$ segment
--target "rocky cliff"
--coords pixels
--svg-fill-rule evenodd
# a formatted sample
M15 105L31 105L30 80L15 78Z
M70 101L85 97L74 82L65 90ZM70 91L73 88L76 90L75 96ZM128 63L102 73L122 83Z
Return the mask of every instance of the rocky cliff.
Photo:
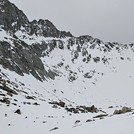
M128 45L116 43L111 43L109 42L105 43L100 40L87 35L78 37L74 37L70 32L60 31L48 20L33 20L31 23L28 19L25 14L14 5L7 0L0 0L0 64L5 68L7 68L21 75L27 74L31 74L39 80L42 81L48 78L55 79L55 76L59 75L60 70L51 66L46 70L47 67L43 64L42 58L46 59L48 57L56 50L60 53L60 50L68 50L70 56L70 60L74 65L78 58L79 59L88 66L93 62L97 64L97 63L110 64L111 60L118 57L110 56L113 51L117 51L120 61L126 59L122 56L123 51L130 49L133 53L134 49L133 44L128 44ZM88 77L89 72L85 72L84 77ZM60 64L64 64L65 61L61 60ZM130 60L128 56L126 60ZM55 66L57 65L52 65Z

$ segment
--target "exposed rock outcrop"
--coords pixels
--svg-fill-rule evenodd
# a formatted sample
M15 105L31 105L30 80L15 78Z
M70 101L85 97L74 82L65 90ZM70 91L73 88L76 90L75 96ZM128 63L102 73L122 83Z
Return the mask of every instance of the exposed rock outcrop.
M13 113L16 113L20 115L21 115L21 111L22 110L18 109Z
M53 37L63 38L66 37L72 37L73 35L69 32L64 31L60 31L48 20L44 20L40 19L39 21L35 20L34 19L31 23L28 19L26 15L13 4L11 3L7 0L1 0L0 3L0 27L1 25L3 29L10 32L14 34L16 32L20 30L23 32L25 32L30 35L31 35L35 34L36 36Z
M80 37L74 37L70 32L62 31L58 30L53 24L53 23L48 20L44 20L42 19L38 20L34 20L30 22L25 14L14 5L7 0L0 0L0 29L1 35L6 34L7 36L0 39L0 65L9 70L14 71L20 75L28 74L32 74L35 78L41 81L48 79L52 79L54 80L56 76L59 76L60 72L56 67L56 65L52 66L51 67L47 65L45 66L43 62L45 62L45 57L49 57L53 51L57 49L62 50L67 50L71 55L70 61L74 64L77 59L81 58L80 60L85 64L92 62L96 64L101 62L106 65L109 64L110 60L106 55L113 50L120 52L124 49L130 48L134 52L134 44L126 45L121 44L117 43L112 43L108 42L106 43L98 39L92 37L88 35L78 36ZM73 72L72 70L65 67L66 71L69 71L68 81L72 82L78 79L78 75L77 72ZM90 79L96 75L96 70L91 70L88 72L84 72L82 77ZM62 64L57 64L59 68L64 66L64 61L61 61ZM123 61L125 60L123 56L119 59ZM46 37L51 37L48 41ZM99 56L98 53L102 53ZM93 53L96 52L96 55ZM126 60L130 60L129 58ZM91 51L94 50L94 52Z
M126 107L121 107L123 108L118 110L116 109L113 114L122 114L133 111L130 109L132 108Z

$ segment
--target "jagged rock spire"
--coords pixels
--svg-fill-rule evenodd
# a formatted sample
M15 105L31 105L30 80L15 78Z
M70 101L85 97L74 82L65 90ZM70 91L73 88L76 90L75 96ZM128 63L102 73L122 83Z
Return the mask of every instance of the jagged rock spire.
M20 10L13 4L11 3L7 0L0 0L0 2L4 2L0 5L0 25L2 25L4 30L12 32L15 32L20 29L21 26L26 27L28 25L29 21L25 14Z
M35 20L34 20L31 22L30 23L26 15L13 4L11 3L7 0L0 0L1 4L0 5L0 24L3 28L5 30L11 32L9 33L14 33L20 30L25 32L30 35L32 35L34 34L38 36L51 37L63 38L64 37L72 37L72 34L70 32L60 31L53 25L53 23L48 20L46 20L40 19L39 21Z

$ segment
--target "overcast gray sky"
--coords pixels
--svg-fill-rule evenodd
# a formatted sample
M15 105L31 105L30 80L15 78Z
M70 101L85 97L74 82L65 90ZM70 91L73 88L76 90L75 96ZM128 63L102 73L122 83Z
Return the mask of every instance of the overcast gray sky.
M30 20L37 19L48 19L60 30L64 30L69 31L75 36L86 35L90 35L96 38L102 39L104 41L116 41L122 43L134 43L134 0L8 0L16 4L20 9L24 11L24 12Z

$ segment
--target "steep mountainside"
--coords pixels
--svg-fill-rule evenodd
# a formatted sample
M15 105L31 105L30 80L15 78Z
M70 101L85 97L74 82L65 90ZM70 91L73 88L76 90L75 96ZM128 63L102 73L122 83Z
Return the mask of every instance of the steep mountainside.
M69 32L59 30L48 20L34 20L30 22L24 13L7 0L0 0L0 114L1 121L0 124L0 129L4 134L15 133L31 133L36 134L40 132L41 134L45 133L60 133L64 134L69 133L82 133L86 134L90 131L97 134L101 131L103 134L109 133L109 128L113 125L113 133L127 133L132 134L134 131L132 124L134 123L133 114L134 103L133 105L134 91L133 92L134 83L134 44L122 44L114 42L105 42L87 35L76 37ZM114 126L114 122L119 122ZM123 121L125 118L125 124ZM98 126L101 126L98 130ZM123 128L122 130L118 128Z

